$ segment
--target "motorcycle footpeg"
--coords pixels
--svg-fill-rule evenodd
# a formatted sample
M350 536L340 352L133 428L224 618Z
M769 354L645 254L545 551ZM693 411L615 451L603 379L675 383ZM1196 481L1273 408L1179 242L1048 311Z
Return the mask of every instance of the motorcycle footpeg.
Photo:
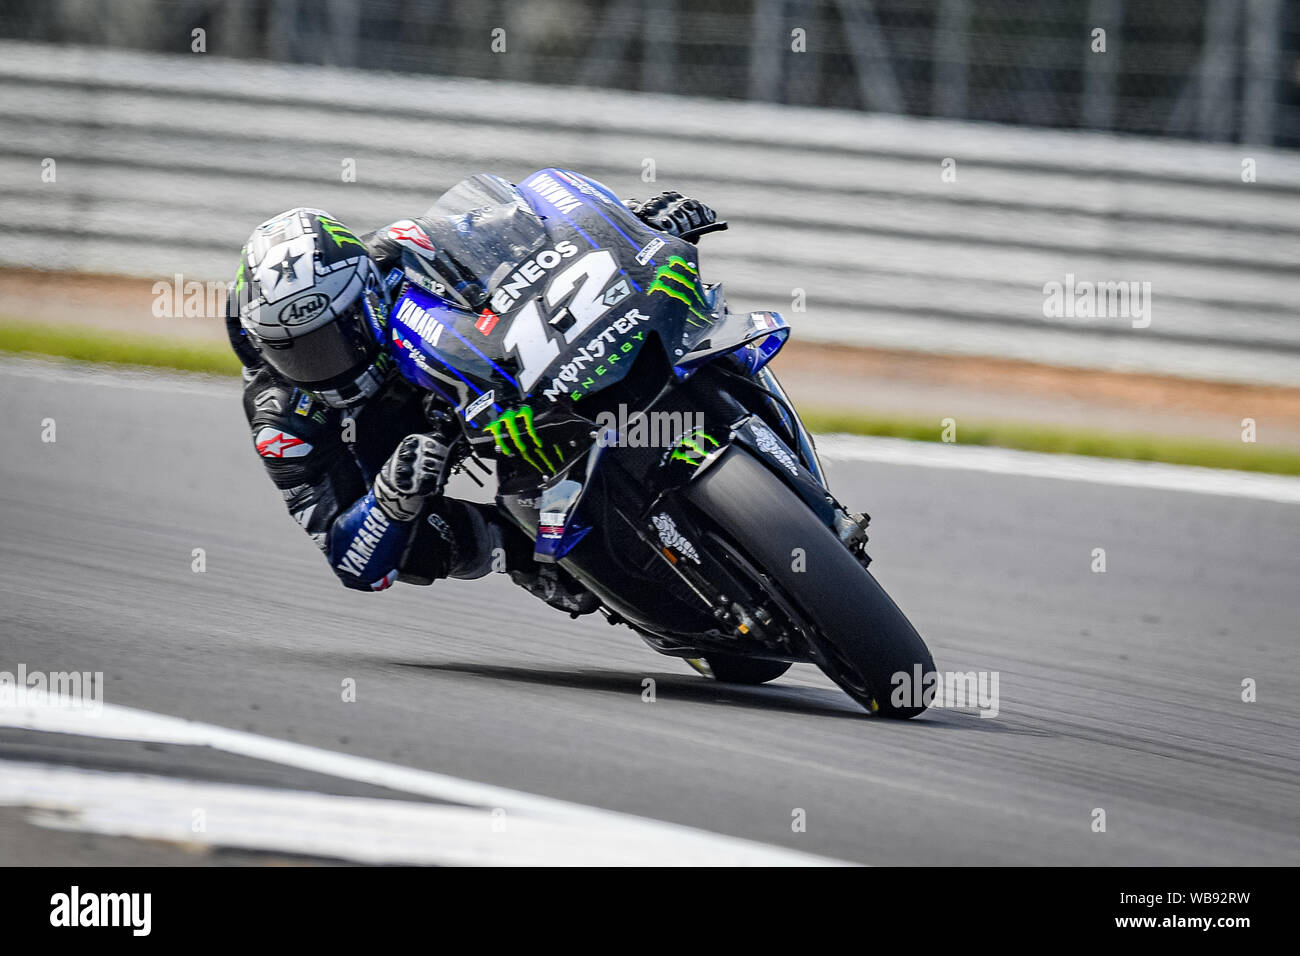
M839 509L835 516L835 531L842 542L852 550L865 544L868 539L866 529L870 521L870 516L864 513L848 513Z
M864 567L869 566L871 559L864 548L869 540L866 530L871 518L865 513L848 513L842 510L837 510L835 518L835 532L846 548L859 559Z

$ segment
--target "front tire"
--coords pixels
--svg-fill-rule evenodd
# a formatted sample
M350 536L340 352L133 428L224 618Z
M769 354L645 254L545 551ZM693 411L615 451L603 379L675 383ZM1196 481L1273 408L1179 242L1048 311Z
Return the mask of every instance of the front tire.
M911 680L918 664L923 675L934 671L933 657L913 626L875 579L778 477L736 445L685 490L688 500L724 531L778 586L798 612L821 659L820 667L845 691L873 714L905 720L922 713L926 704L914 699L891 701L894 674L904 673ZM802 565L791 558L802 550Z

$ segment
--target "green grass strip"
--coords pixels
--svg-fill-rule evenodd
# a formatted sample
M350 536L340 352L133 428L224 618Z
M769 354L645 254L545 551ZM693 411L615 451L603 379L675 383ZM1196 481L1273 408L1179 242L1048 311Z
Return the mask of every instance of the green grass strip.
M241 368L239 362L229 347L219 344L150 338L106 332L98 329L64 326L40 326L24 323L0 322L0 352L29 354L105 364L153 367L236 376Z
M1054 426L957 421L956 443L1050 453L1059 453L1292 475L1300 475L1300 450L1249 443L1220 442L1153 435L1120 433ZM939 442L943 428L938 421L875 416L815 410L800 410L805 423L813 432L828 433L836 432Z

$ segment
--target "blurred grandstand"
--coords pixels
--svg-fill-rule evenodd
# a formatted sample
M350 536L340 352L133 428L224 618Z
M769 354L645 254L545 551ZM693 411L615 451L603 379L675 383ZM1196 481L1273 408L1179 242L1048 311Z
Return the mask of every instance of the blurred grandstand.
M1300 6L1280 0L727 0L552 0L463 2L433 0L9 0L0 13L0 37L175 52L189 49L194 28L207 31L207 53L229 57L742 99L1053 127L1079 128L1286 146L1300 145Z

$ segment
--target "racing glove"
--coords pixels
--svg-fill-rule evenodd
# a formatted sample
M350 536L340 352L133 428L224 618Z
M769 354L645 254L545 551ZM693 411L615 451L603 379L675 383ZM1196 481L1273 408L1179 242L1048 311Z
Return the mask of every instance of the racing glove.
M426 500L441 493L446 482L449 462L449 446L432 434L412 434L404 438L374 479L373 492L377 506L394 521L414 521Z
M632 199L625 204L637 217L653 228L693 243L704 234L727 229L729 225L724 221L718 221L715 211L700 201L673 191L666 191L642 204Z

